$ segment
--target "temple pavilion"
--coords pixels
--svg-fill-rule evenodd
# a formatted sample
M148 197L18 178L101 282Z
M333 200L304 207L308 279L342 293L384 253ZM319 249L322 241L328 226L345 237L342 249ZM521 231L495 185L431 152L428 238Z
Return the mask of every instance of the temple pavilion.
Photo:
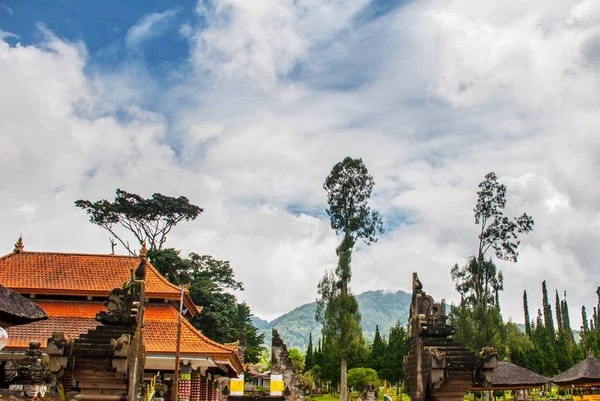
M140 251L140 257L109 254L90 254L25 251L21 237L12 252L0 258L0 284L32 300L46 312L48 319L8 328L8 343L0 353L0 360L7 360L22 354L30 341L39 341L43 352L47 340L55 332L64 332L68 338L76 338L101 324L95 318L98 312L106 309L103 303L113 288L119 288L126 282L145 254ZM147 261L145 280L145 306L142 336L146 351L145 376L150 377L157 371L163 372L166 378L173 374L175 364L179 309L181 289L169 282ZM180 360L183 365L214 375L237 377L244 369L236 349L210 340L195 328L184 317L181 329ZM201 307L194 304L186 290L183 295L183 305L188 317L192 318L200 313Z
M507 361L498 361L498 367L485 375L483 386L473 388L469 391L484 391L491 392L499 390L504 391L510 390L515 392L515 400L526 400L530 389L538 389L548 384L549 380L542 375L536 373Z
M594 357L590 356L564 372L557 375L550 379L551 381L562 389L566 389L574 399L585 401L596 401L600 400L600 359Z

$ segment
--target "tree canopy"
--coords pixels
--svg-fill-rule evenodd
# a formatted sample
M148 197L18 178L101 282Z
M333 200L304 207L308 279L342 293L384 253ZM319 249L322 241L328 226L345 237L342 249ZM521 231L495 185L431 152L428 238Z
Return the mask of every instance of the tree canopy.
M135 254L134 250L135 246L131 246L124 236L117 233L116 228L120 226L133 235L140 244L145 241L148 245L148 250L161 249L166 242L167 236L176 225L182 221L189 221L194 220L203 212L202 208L193 204L184 196L172 197L156 193L149 198L144 198L136 194L117 189L114 201L102 200L93 202L88 200L76 200L74 205L86 211L89 216L90 222L106 230L124 246L130 254Z

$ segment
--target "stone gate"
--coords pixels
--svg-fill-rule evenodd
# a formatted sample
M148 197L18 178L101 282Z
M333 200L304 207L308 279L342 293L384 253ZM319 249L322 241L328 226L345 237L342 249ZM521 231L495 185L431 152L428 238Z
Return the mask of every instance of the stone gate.
M433 298L424 291L416 273L413 273L412 296L409 323L409 333L411 340L410 352L405 358L405 374L407 389L413 401L461 401L469 389L477 385L481 386L485 385L485 374L498 367L497 353L491 348L484 348L481 353L475 353L460 344L453 341L450 337L456 329L447 323L446 306L444 302L436 303Z

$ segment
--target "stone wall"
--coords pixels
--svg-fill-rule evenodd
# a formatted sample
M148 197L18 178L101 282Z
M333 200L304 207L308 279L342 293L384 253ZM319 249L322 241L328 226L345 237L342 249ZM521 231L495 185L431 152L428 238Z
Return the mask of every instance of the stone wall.
M272 332L271 361L271 374L277 375L281 374L284 382L284 396L286 401L305 401L301 383L299 379L298 374L295 370L289 355L286 344L282 340L277 331L273 327Z

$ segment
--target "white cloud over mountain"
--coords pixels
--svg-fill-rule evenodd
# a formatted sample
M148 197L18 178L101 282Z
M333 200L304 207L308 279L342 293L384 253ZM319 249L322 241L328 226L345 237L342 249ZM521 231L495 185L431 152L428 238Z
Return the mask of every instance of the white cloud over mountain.
M595 304L600 275L595 267L595 244L600 241L599 186L595 180L600 167L600 78L600 10L595 1L508 1L493 3L470 0L412 2L380 17L361 17L369 6L367 1L229 1L200 2L196 15L206 26L182 26L192 45L189 59L191 71L167 87L158 89L151 77L134 65L110 72L88 73L86 43L68 43L48 33L40 46L11 46L0 40L0 226L0 249L7 253L21 232L27 249L108 253L110 245L103 231L89 224L84 213L72 206L75 199L113 198L116 187L148 196L153 192L187 196L206 211L196 222L179 225L169 238L168 245L229 260L247 289L242 295L258 316L269 318L316 297L316 285L326 268L334 267L337 240L324 216L325 198L322 183L333 164L347 155L362 157L377 182L373 202L389 222L387 232L375 246L359 248L354 258L352 287L356 292L377 288L410 290L411 271L418 271L426 290L438 298L458 300L448 270L475 252L477 231L472 214L477 186L487 172L495 171L508 188L508 215L527 212L535 218L535 231L523 239L519 264L500 263L505 275L505 291L501 298L504 315L522 322L521 294L527 288L531 307L539 307L541 281L546 278L549 289L567 290L573 322L579 322L579 306ZM171 15L149 15L128 31L132 40L141 41ZM152 110L144 106L149 97L156 97Z

